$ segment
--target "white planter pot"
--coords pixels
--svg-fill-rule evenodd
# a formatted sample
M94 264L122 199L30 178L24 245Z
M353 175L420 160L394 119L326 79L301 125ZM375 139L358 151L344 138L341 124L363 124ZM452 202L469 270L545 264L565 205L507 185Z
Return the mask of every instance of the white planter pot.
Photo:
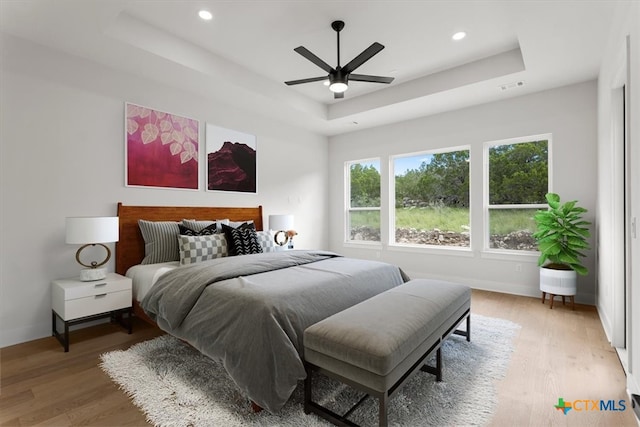
M541 267L540 270L540 290L546 294L570 296L576 295L577 289L577 273L573 270L559 270Z

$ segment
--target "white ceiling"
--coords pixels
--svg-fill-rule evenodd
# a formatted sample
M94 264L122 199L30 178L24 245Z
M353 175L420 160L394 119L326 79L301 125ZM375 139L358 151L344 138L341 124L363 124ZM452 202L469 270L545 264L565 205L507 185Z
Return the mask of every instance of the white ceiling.
M596 78L617 3L613 1L544 0L532 1L417 1L354 1L257 0L249 1L131 0L0 0L0 29L6 33L190 91L223 98L231 106L237 106L326 135L332 135L502 99ZM322 82L287 87L283 81L324 75L322 70L292 50L300 44L334 67L336 62L336 35L329 25L338 18L347 24L341 34L341 60L342 66L375 41L386 48L359 68L356 73L396 77L391 85L351 82L343 100L336 100ZM200 8L210 10L215 18L207 23L196 16ZM452 33L462 30L469 34L463 41L452 41ZM501 91L501 85L525 84Z

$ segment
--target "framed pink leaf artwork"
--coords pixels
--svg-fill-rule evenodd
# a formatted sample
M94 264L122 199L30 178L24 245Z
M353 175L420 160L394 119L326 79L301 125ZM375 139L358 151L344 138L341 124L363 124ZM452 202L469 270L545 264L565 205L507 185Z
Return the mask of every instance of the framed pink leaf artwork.
M127 186L135 186L178 189L199 190L199 124L196 120L160 111L130 103L125 103L125 139L126 143L125 182Z

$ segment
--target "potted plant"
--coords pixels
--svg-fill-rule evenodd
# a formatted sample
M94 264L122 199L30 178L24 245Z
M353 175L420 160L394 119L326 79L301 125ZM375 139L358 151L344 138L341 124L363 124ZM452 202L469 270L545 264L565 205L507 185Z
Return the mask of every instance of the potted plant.
M587 210L576 205L577 200L561 203L559 194L553 193L547 193L545 197L549 206L549 210L539 210L534 217L537 229L533 236L537 241L540 254L538 262L540 268L540 288L543 293L543 304L546 292L553 295L572 296L576 294L577 274L585 275L589 272L581 260L585 255L582 251L590 249L587 240L590 236L589 228L590 222L583 220L583 215Z

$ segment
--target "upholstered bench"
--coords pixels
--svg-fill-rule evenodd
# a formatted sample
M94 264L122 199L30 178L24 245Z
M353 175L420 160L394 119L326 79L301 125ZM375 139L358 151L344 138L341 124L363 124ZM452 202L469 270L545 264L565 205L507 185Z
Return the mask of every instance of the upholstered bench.
M305 383L305 413L313 412L338 425L354 425L347 417L370 395L379 399L379 425L387 425L387 408L389 400L416 371L422 370L436 375L437 382L442 380L441 343L452 333L463 335L470 341L470 288L464 285L437 280L413 280L371 298L308 327L304 333L304 354L307 376ZM345 414L340 415L312 401L312 374L317 372L336 379L367 394ZM436 356L435 367L426 366L427 359L435 350ZM466 331L456 329L466 317Z

